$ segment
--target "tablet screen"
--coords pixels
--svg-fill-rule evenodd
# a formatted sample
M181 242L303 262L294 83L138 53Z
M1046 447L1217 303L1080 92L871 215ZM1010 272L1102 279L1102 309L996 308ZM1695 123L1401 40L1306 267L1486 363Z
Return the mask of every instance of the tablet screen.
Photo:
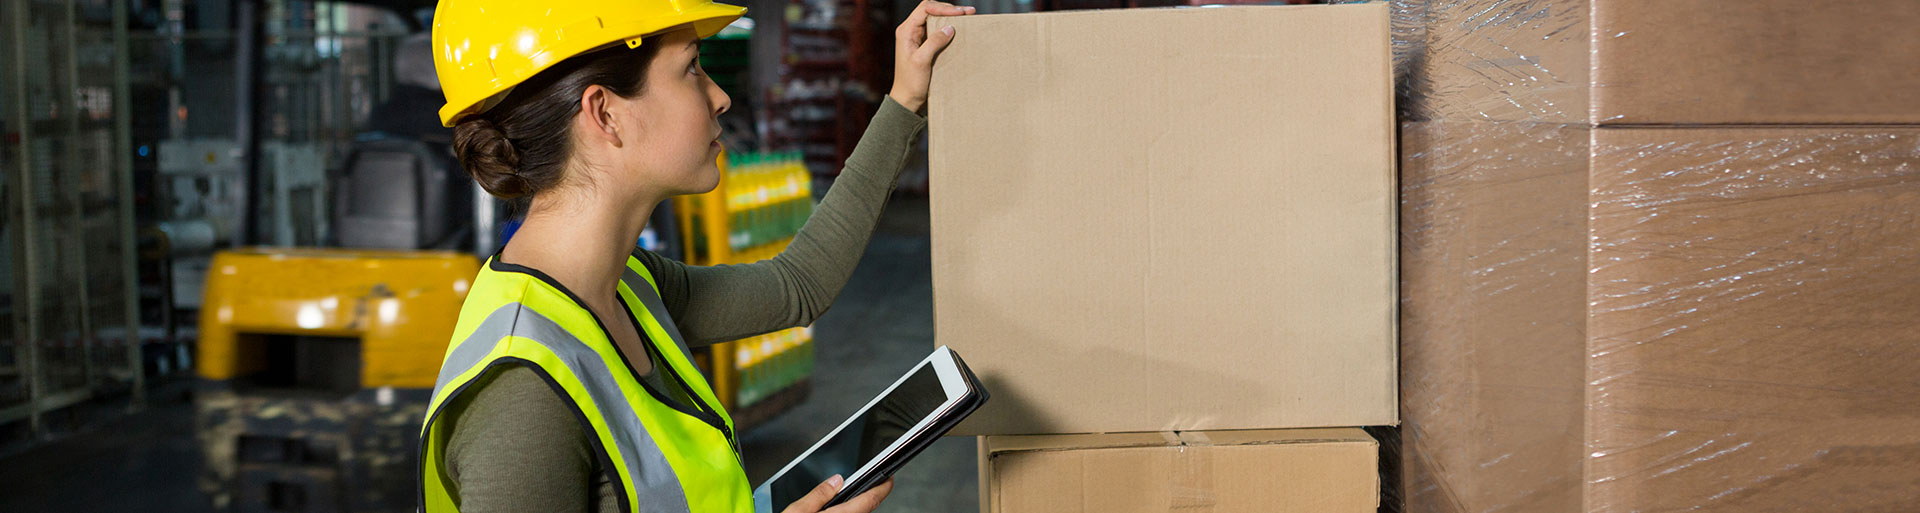
M769 487L775 510L782 508L804 496L828 477L838 474L850 480L853 473L904 435L914 426L934 413L946 400L946 395L931 365L923 364L876 403L834 434L804 459L794 465Z

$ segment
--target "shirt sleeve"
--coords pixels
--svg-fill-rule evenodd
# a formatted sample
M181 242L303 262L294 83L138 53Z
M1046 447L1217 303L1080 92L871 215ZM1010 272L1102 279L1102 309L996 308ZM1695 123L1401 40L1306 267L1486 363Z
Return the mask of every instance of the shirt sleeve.
M588 443L586 431L566 401L531 368L513 366L488 372L451 406L446 421L452 423L446 459L449 476L458 488L459 508L464 513L523 512L588 512L591 505L594 482L593 450Z
M663 301L689 346L700 346L808 324L826 312L857 266L913 144L926 125L926 119L888 98L884 101L836 181L788 247L774 259L750 264L694 267L643 250L639 257L657 280Z

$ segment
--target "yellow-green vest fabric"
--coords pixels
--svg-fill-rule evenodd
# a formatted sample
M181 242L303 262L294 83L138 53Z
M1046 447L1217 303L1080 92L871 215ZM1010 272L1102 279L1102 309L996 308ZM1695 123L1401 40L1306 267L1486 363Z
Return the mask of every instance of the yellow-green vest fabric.
M536 270L489 260L471 286L437 380L421 437L421 507L426 513L458 512L458 492L446 471L445 452L450 432L440 418L443 408L492 367L508 364L527 365L565 396L582 423L612 481L621 491L623 511L750 513L754 508L729 418L690 356L686 346L661 301L652 277L636 258L630 257L618 291L648 345L660 355L664 381L682 383L697 404L683 405L668 399L670 392L646 385L636 376L599 321L569 292ZM647 355L628 355L637 362Z

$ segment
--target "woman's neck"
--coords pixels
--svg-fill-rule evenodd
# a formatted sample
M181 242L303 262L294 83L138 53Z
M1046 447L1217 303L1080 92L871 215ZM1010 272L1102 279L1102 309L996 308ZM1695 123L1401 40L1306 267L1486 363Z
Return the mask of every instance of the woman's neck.
M575 196L565 204L545 204L536 198L522 224L502 251L501 259L506 262L538 269L581 297L588 307L596 309L608 307L604 302L615 297L616 284L625 271L627 260L646 224L652 208L635 208L636 204L614 201L596 202L591 198ZM641 203L650 207L658 201Z

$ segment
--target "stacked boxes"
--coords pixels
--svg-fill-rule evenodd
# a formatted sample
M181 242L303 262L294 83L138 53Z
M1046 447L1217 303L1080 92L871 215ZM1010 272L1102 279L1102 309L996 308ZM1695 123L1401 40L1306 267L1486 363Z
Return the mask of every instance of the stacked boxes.
M1385 5L1095 11L935 19L932 31L951 23L960 34L935 65L930 106L931 213L936 341L960 352L994 397L954 432L981 436L983 509L990 512L1067 511L1374 511L1378 505L1377 442L1354 426L1395 425L1395 246L1392 65Z
M1011 436L982 436L980 444L983 511L1142 513L1183 510L1265 512L1320 512L1373 511L1378 504L1377 442L1359 429L1342 428Z
M1396 31L1405 62L1401 176L1401 331L1403 495L1409 512L1714 511L1902 511L1920 498L1920 435L1908 426L1920 418L1920 339L1912 315L1920 306L1920 72L1920 4L1905 1L1801 2L1784 0L1623 2L1469 0L1402 3L1396 12L1416 12L1420 29Z

